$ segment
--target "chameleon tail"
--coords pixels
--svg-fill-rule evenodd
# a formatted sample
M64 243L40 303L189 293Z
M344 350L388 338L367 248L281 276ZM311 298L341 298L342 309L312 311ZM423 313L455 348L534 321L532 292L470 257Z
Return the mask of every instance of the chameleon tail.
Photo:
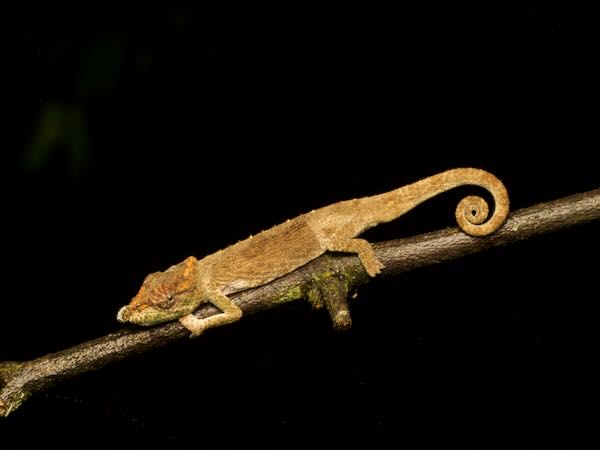
M488 220L489 208L485 200L477 196L468 196L461 200L457 206L455 213L459 227L469 235L478 236L483 236L494 232L503 224L507 217L509 210L509 197L506 189L500 180L490 173L480 169L470 168L459 168L446 171L421 180L388 193L388 201L393 196L395 205L400 205L401 211L396 211L396 217L412 209L428 199L453 188L464 185L475 185L483 188L490 192L494 199L495 206L493 215Z

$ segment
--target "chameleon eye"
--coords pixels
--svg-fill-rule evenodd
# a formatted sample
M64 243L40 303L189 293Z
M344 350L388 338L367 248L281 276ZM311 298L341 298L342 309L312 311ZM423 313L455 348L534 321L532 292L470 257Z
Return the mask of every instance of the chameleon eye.
M175 296L170 294L165 296L164 296L158 300L153 303L159 308L164 309L169 308L174 303L175 297Z

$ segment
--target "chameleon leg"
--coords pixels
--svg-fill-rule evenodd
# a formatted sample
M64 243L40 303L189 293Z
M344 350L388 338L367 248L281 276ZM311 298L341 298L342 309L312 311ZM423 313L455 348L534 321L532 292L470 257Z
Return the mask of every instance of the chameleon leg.
M234 322L238 320L242 317L242 310L224 294L217 290L212 290L208 292L207 301L222 310L223 313L214 315L206 318L200 319L196 318L192 313L179 318L179 322L187 328L192 333L190 337L196 337L203 333L206 329Z
M330 240L327 244L326 248L330 251L356 253L367 273L372 277L376 276L384 266L377 258L370 243L364 239L356 238L337 241Z

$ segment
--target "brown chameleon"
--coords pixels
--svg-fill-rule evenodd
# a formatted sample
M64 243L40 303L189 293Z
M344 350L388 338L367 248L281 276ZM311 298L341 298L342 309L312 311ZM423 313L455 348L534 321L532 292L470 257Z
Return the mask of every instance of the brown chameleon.
M206 329L236 321L242 317L241 309L229 299L230 294L266 284L295 270L328 251L356 253L368 274L374 278L383 267L367 240L357 238L362 232L379 224L394 220L428 199L457 186L472 185L483 187L491 193L495 202L494 214L488 221L488 205L481 197L469 196L460 201L456 209L457 223L463 231L474 236L484 236L497 230L505 221L509 208L508 194L503 184L493 175L483 170L471 168L460 168L443 172L389 192L373 196L339 202L301 215L198 260L192 256L162 272L153 273L147 276L140 290L130 303L119 310L117 317L118 321L146 325L153 325L177 319L196 337ZM205 301L214 305L223 312L201 320L191 314Z

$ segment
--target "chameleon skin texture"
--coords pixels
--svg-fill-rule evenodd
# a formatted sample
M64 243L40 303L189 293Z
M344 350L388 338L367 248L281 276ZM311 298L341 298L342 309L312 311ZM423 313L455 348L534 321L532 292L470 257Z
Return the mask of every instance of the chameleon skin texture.
M195 335L201 334L204 329L233 322L241 317L241 311L226 295L266 284L293 271L329 251L356 253L369 276L376 276L383 267L367 241L357 238L362 232L379 224L394 220L428 199L458 186L467 185L479 186L490 192L494 199L494 214L488 219L489 209L485 200L476 196L469 196L460 201L456 209L456 217L459 227L470 236L484 236L494 232L505 222L509 209L509 197L504 185L492 174L476 168L459 168L443 172L383 194L343 201L303 214L199 260L191 257L165 271L149 275L133 300L119 311L117 320L142 325L152 325L177 319ZM191 314L199 305L209 301L224 312L201 320Z

